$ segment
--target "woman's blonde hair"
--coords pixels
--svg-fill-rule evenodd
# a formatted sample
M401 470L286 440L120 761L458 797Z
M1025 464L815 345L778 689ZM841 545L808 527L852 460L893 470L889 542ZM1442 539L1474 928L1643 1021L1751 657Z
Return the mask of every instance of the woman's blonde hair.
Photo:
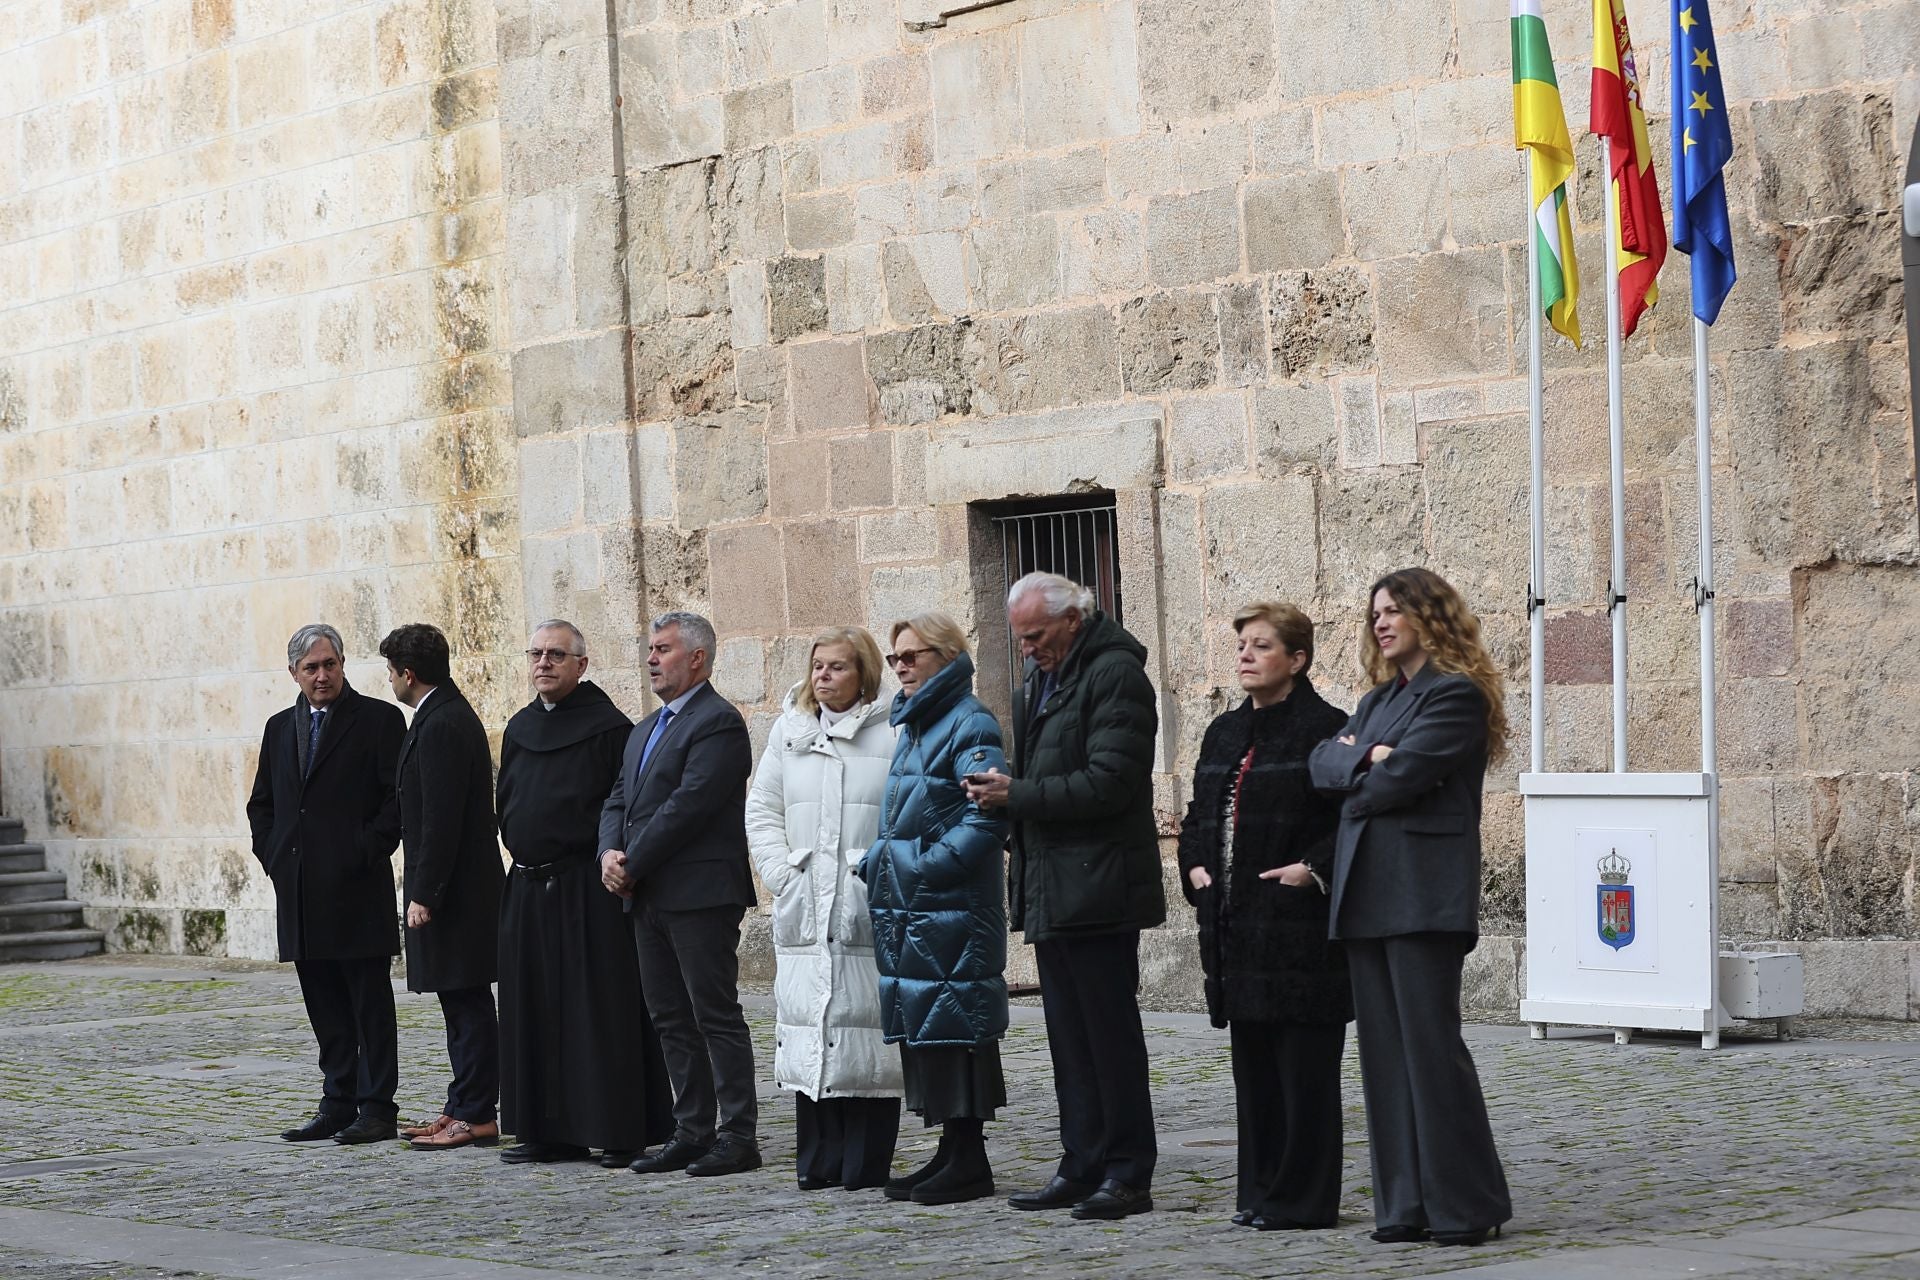
M1480 624L1458 591L1437 574L1425 568L1411 567L1389 573L1376 581L1367 593L1367 618L1371 621L1373 601L1383 588L1399 606L1430 662L1438 671L1467 676L1481 692L1487 704L1486 724L1488 760L1496 763L1506 755L1508 726L1504 705L1504 678L1483 645ZM1382 655L1372 625L1365 626L1361 654L1369 677L1379 684L1398 674L1395 665Z
M1305 653L1306 661L1297 675L1306 676L1312 667L1314 648L1314 624L1302 610L1288 603L1273 601L1258 601L1246 605L1233 616L1232 625L1237 635L1248 624L1255 621L1264 622L1274 630L1280 642L1289 653Z
M902 631L910 628L947 663L961 655L970 652L964 631L950 614L940 610L929 610L892 623L889 633L890 645Z
M807 714L818 714L820 707L811 682L811 665L818 648L823 646L844 645L850 647L860 679L859 703L870 702L877 696L881 682L882 660L877 642L863 627L848 626L827 629L814 636L809 650L808 671L802 680L796 703Z

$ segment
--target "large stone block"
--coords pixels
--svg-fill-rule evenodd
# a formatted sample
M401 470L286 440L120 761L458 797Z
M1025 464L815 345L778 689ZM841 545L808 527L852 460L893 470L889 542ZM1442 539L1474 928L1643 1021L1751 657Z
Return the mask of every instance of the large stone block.
M1346 253L1346 230L1337 175L1321 170L1249 182L1245 194L1246 257L1249 269L1258 272L1319 268Z
M1274 80L1276 65L1271 6L1259 0L1139 0L1139 92L1149 113L1162 121L1225 112L1263 97Z
M1817 770L1878 772L1889 767L1882 744L1902 737L1920 714L1920 686L1904 659L1909 637L1920 624L1920 604L1911 585L1911 571L1901 567L1829 564L1795 573L1795 596L1799 609L1799 642L1795 659L1804 700L1808 766Z
M781 256L785 246L780 149L770 146L752 151L719 157L708 172L706 207L709 213L711 249L718 261L729 262Z
M1779 286L1786 331L1804 335L1857 335L1876 342L1895 340L1903 319L1902 275L1899 254L1898 215L1890 210L1879 215L1825 220L1809 226L1790 225L1784 229L1779 260Z
M1170 402L1167 435L1168 479L1174 483L1192 483L1221 476L1240 474L1248 469L1248 412L1246 392L1235 391L1200 397L1176 397Z
M1410 469L1363 472L1334 470L1323 473L1317 480L1319 546L1318 599L1338 605L1362 599L1369 585L1389 570L1426 560L1424 541L1426 505L1419 472Z
M821 520L808 522L792 522L784 526L784 552L789 626L796 628L816 628L848 622L859 594L860 582L857 548L857 524L851 520Z
M1017 310L1051 303L1060 297L1060 256L1056 219L1042 216L977 227L971 237L982 300L988 310Z
M783 80L730 91L724 95L723 111L725 147L728 152L749 151L778 142L794 133L792 83Z
M792 403L795 425L801 432L824 431L865 424L871 416L868 386L862 360L862 346L858 338L797 344L791 348L792 374Z
M929 443L925 464L927 500L935 505L1101 490L1146 489L1160 483L1159 410L1150 404L1137 402L1109 407L1000 418L990 423L940 430Z
M830 508L837 511L888 507L894 503L892 432L878 431L832 440L829 444Z
M547 440L524 440L520 447L520 521L523 532L530 534L546 533L573 525L580 516L582 492L580 445L573 439Z
M521 348L512 356L514 423L519 435L528 436L605 425L620 421L626 414L626 377L620 332L609 333Z
M1229 284L1221 289L1217 300L1223 380L1229 385L1252 386L1265 383L1268 371L1269 338L1265 326L1266 302L1261 284L1257 281L1244 284Z
M988 344L974 398L976 411L988 414L1025 411L1117 399L1121 392L1117 334L1112 315L1102 306L1058 312L1046 312L992 321L988 328Z
M1020 94L1026 146L1037 151L1085 140L1127 136L1139 131L1140 78L1137 63L1133 5L1123 2L1087 7L1032 19L1021 28Z
M1883 95L1843 90L1752 105L1753 136L1760 177L1754 191L1756 212L1763 218L1784 223L1808 223L1824 218L1872 214L1886 208L1885 193L1897 188L1890 100Z
M1354 258L1369 260L1430 253L1440 248L1445 237L1447 216L1446 158L1420 155L1393 162L1350 169L1343 174L1346 214Z
M835 333L853 332L882 324L886 316L886 305L882 282L880 247L868 245L856 245L826 253L826 286L829 327Z
M1497 249L1431 253L1380 262L1376 267L1379 325L1376 334L1383 384L1399 386L1461 378L1465 375L1508 374L1512 357L1508 329L1507 294L1503 258Z
M1403 157L1414 148L1415 93L1402 89L1375 95L1339 97L1326 103L1319 108L1319 162L1326 166L1370 165Z
M766 269L771 338L776 342L785 342L801 335L825 331L828 321L825 258L817 257L784 257L768 263Z
M971 296L968 289L963 236L955 231L908 237L881 246L881 269L885 285L888 315L898 324L915 324L966 313L971 307Z
M1283 79L1290 96L1308 98L1437 80L1445 74L1453 38L1453 14L1413 0L1387 0L1383 3L1355 6L1313 6L1290 11L1286 32L1287 63Z
M1095 212L1065 224L1060 232L1062 288L1066 297L1073 298L1137 288L1146 281L1143 217L1135 211L1118 209Z
M1253 416L1256 458L1262 475L1277 475L1302 467L1329 469L1337 465L1339 435L1330 384L1323 381L1297 384L1280 384L1259 389L1255 397Z
M779 526L761 523L715 530L706 538L714 608L711 617L719 633L729 637L746 633L768 634L779 631L786 623L786 587Z
M971 411L979 366L984 356L982 342L969 319L956 322L874 334L867 339L868 366L879 395L880 418L891 423L930 422L948 413L965 414Z
M1022 120L1018 36L1014 30L1002 29L935 43L931 57L936 162L942 167L990 158L1010 152L1020 144Z
M1130 300L1119 307L1119 334L1124 384L1129 393L1149 395L1171 390L1194 390L1212 386L1219 380L1220 335L1215 296L1209 292L1191 291L1152 294Z
M735 390L729 316L724 313L670 319L634 329L633 367L636 400L641 419L696 415L722 410L732 403Z
M1318 551L1314 481L1311 477L1288 474L1255 484L1215 486L1203 493L1203 521L1210 597L1235 606L1250 600L1271 598L1304 599L1311 596L1316 584Z
M676 523L683 529L704 528L716 524L756 518L766 511L768 482L765 430L759 412L739 408L720 415L688 421L673 427Z
M929 509L905 509L864 516L859 521L860 560L865 563L926 560L937 556L939 548L939 531L935 513Z
M1523 417L1480 421L1470 425L1442 424L1430 429L1424 470L1432 532L1429 565L1460 589L1476 611L1523 597L1527 579L1528 550L1523 532L1527 526L1529 471L1526 421Z
M1274 374L1289 379L1305 374L1324 374L1366 368L1375 361L1375 326L1373 301L1367 276L1352 267L1274 276L1269 289L1269 312Z
M1241 263L1238 198L1233 187L1153 199L1148 206L1146 236L1149 273L1156 284L1171 286L1208 282L1238 273Z

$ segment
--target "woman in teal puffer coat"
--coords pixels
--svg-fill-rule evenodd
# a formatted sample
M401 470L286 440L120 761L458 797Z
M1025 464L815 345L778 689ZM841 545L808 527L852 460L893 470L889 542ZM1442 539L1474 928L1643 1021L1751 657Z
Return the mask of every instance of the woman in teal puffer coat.
M963 632L949 614L930 612L893 624L889 660L902 684L889 716L899 735L882 807L878 839L861 864L871 913L885 1040L900 1044L907 1106L943 1132L937 1153L923 1169L885 1184L888 1198L926 1204L954 1203L993 1195L994 1183L984 1144L984 1125L1006 1101L998 1044L1008 1025L1003 850L1008 827L967 802L962 786L964 775L1006 769L1000 729L992 714L972 693L973 667Z

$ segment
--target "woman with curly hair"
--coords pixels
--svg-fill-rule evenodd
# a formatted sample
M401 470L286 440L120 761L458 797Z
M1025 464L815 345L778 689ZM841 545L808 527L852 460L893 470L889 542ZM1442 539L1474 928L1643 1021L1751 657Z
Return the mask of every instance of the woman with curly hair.
M1312 780L1321 791L1342 797L1330 902L1330 936L1342 943L1351 972L1373 1169L1376 1241L1479 1245L1511 1217L1511 1202L1473 1060L1460 1035L1463 960L1477 943L1481 868L1481 795L1486 766L1506 754L1502 677L1484 648L1477 619L1455 588L1429 569L1407 567L1382 577L1369 592L1370 624L1362 656L1374 685L1339 736L1316 747L1309 758Z

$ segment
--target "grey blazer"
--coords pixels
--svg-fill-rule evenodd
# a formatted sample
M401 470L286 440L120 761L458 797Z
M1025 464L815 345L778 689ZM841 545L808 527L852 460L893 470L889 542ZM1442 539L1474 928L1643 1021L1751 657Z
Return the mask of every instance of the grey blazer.
M1429 663L1402 689L1395 679L1366 693L1340 735L1319 744L1309 756L1310 779L1322 792L1343 797L1331 888L1330 937L1372 938L1424 932L1450 932L1477 938L1481 875L1481 795L1487 761L1486 699L1466 676L1440 673ZM1377 743L1395 748L1386 760L1366 768L1366 756Z

